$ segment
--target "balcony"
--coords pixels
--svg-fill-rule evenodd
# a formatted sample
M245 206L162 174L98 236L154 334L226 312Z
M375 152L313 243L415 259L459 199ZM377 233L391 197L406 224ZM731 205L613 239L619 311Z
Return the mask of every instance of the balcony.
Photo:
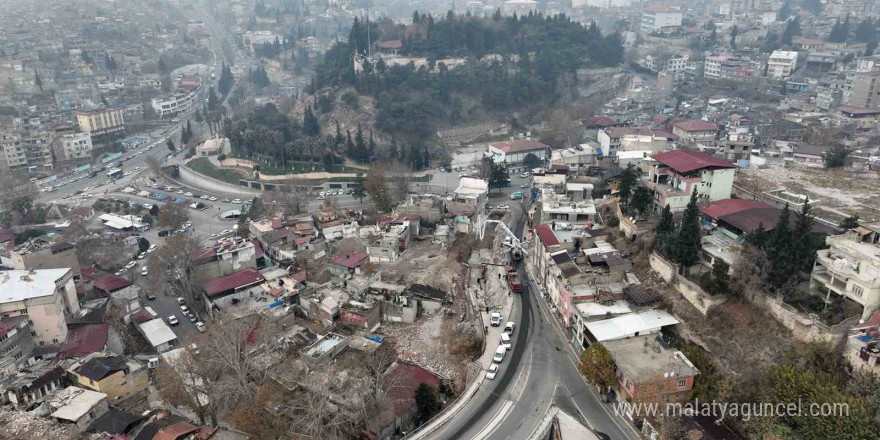
M820 270L814 270L812 277L828 289L833 291L841 295L846 295L846 287L847 283L843 280L836 278L831 274L826 271Z

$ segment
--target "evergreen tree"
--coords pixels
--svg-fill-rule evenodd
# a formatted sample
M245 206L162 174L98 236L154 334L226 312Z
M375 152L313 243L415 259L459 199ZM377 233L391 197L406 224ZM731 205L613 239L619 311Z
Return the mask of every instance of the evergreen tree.
M793 37L801 35L800 21L799 17L795 17L794 19L790 20L787 24L782 36L782 44L791 46Z
M878 40L877 31L877 24L871 18L867 18L860 22L856 28L855 35L855 41L866 43L875 42Z
M810 272L814 262L816 247L812 233L812 229L814 222L814 218L810 213L809 199L806 199L800 212L798 212L795 225L792 231L792 243L795 265L793 270L795 275L800 271Z
M699 258L701 246L701 232L699 220L699 211L697 207L697 190L694 188L689 202L684 212L681 228L674 244L674 251L675 261L683 267L689 267L699 262Z
M309 136L318 136L320 133L320 124L312 109L311 105L307 105L305 111L303 118L303 133Z
M806 10L810 12L812 15L817 16L821 15L823 6L821 0L801 0L801 7Z
M829 42L842 43L846 42L849 36L850 30L850 18L848 14L842 24L838 18L829 35Z
M745 244L757 247L764 250L767 246L770 236L762 222L759 222L758 227L754 230L746 235L745 240Z
M775 227L769 234L769 239L767 240L766 251L770 267L769 275L771 284L778 288L788 283L792 276L795 265L795 259L792 250L792 233L789 225L790 219L790 212L788 204L786 204L780 214Z
M653 245L653 249L669 259L670 256L670 251L673 247L673 242L675 238L674 229L673 214L672 216L670 205L666 204L661 214L660 220L655 230L655 237Z
M388 154L390 160L394 160L398 159L399 151L396 139L392 137L391 143L389 147Z
M375 143L372 130L371 130L369 135L368 148L368 157L371 161L374 156L376 144Z
M352 139L351 131L347 129L346 150L346 151L349 157L353 159L356 159L355 145Z
M336 120L336 134L334 140L336 149L337 148L338 149L343 145L344 141L343 135L341 133L341 128L340 124L338 120Z
M360 124L358 125L355 137L355 155L358 161L366 161L367 150L366 139L365 141L363 130Z
M839 227L846 230L856 228L859 226L859 215L853 215L848 217L841 221Z
M738 35L739 31L737 26L735 25L734 25L731 31L730 38L730 44L731 48L735 49L737 48L736 43L736 39Z
M624 207L628 207L629 201L637 183L637 179L638 177L634 165L630 162L621 174L621 180L618 189L619 198Z

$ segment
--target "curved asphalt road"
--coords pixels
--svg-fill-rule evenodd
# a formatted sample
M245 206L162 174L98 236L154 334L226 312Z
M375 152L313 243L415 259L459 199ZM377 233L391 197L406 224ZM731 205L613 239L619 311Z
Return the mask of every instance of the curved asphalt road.
M513 340L513 348L500 365L501 369L495 380L485 380L470 402L451 420L426 438L432 439L469 440L475 439L510 440L526 439L531 435L552 403L585 422L584 423L614 440L639 439L635 431L622 420L610 414L611 408L600 400L583 381L577 370L575 354L570 350L561 330L553 320L539 289L532 287L521 262L517 266L523 283L523 292L515 296L510 318L517 323L518 329ZM525 221L524 210L520 204L512 204L511 229L520 237ZM487 341L489 349L493 349L499 341Z

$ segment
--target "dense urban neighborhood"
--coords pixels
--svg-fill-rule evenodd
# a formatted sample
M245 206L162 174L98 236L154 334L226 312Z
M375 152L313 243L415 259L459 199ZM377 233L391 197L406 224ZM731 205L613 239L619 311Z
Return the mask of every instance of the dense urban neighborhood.
M8 0L0 5L0 440L763 440L880 440L880 57L880 4L875 0L190 0L44 1Z

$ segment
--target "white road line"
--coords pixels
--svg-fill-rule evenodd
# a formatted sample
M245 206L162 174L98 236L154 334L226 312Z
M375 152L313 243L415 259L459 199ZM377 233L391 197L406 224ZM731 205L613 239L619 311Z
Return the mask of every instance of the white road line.
M502 421L506 416L509 412L513 405L513 401L507 400L502 406L501 410L497 413L495 417L479 432L472 438L475 440L480 440L489 436Z

